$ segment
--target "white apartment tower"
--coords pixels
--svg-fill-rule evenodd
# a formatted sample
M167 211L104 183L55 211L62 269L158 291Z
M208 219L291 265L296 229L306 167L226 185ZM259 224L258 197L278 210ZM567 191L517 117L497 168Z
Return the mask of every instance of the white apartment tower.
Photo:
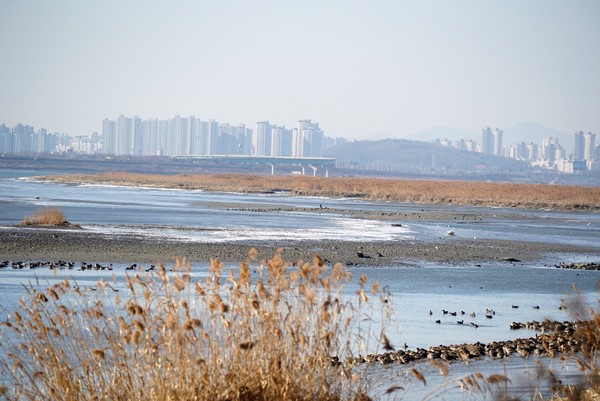
M583 159L586 161L595 161L595 134L590 132L583 135Z
M287 157L292 156L292 149L293 135L292 131L285 128L281 126L273 126L272 131L272 140L271 144L272 156L278 157L281 156Z
M253 137L253 156L271 156L272 130L271 124L267 121L256 122L256 131Z
M548 161L551 166L557 159L557 153L561 148L558 138L549 137L551 138L543 138L542 142L542 146L539 152L539 157L544 160Z
M158 149L160 148L156 145L159 143L159 121L156 119L149 120L143 120L142 125L142 143L141 156L161 156L162 154Z
M502 153L502 144L503 130L497 128L492 131L490 127L487 127L481 130L481 138L479 152L485 154L500 156Z
M493 154L497 156L502 156L502 144L503 130L497 128L492 131L493 141L494 141Z
M493 154L494 150L494 146L493 135L490 127L487 127L481 130L481 136L479 152L485 154Z
M323 148L324 138L323 132L319 127L319 123L314 123L310 120L300 120L297 129L293 131L293 157L321 157Z
M104 148L104 153L109 154L117 154L117 143L116 126L116 122L104 118L102 128L102 133Z
M578 131L574 133L574 141L573 160L576 161L583 161L584 159L584 135L583 131Z

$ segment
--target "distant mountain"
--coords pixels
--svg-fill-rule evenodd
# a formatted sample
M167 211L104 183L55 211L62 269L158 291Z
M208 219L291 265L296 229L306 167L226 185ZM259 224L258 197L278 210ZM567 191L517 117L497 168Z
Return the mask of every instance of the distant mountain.
M568 152L572 150L573 143L572 133L565 133L558 130L546 127L534 121L527 121L518 123L510 127L489 127L493 129L498 128L503 129L503 145L510 145L523 142L541 144L544 138L558 138L561 145L566 148ZM431 141L435 139L447 139L451 140L466 139L472 139L479 142L481 135L480 131L470 131L449 127L437 126L414 134L407 137L406 139L422 141Z
M425 142L434 140L439 138L440 139L458 140L461 139L471 139L478 140L481 134L477 131L470 131L454 128L441 126L437 126L416 133L408 136L406 139L410 140L425 141Z
M324 156L336 158L338 164L350 168L361 168L388 171L423 172L428 171L475 171L520 170L528 167L526 163L512 159L483 154L475 152L460 151L437 144L428 142L397 139L386 139L382 140L362 141L350 142L333 147L325 151Z
M545 138L558 138L560 144L568 150L566 151L571 151L573 144L573 137L572 133L566 133L550 128L543 126L535 121L528 121L515 124L514 126L504 129L503 140L503 144L513 144L523 142L531 142L541 144L544 137Z

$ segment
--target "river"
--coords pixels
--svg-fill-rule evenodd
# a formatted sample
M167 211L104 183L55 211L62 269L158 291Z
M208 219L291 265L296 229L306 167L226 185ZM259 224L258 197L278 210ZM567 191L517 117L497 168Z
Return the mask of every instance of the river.
M12 225L41 207L59 207L70 220L93 232L122 234L132 232L152 236L163 236L183 241L208 240L217 242L255 240L333 239L359 242L406 240L424 241L444 235L450 229L467 237L517 240L600 248L600 213L547 211L402 204L356 200L290 196L286 194L248 194L87 185L69 185L36 181L32 176L39 175L40 171L0 170L0 226ZM434 345L497 341L532 336L534 332L510 330L511 321L550 320L569 320L568 313L558 307L575 286L588 299L595 299L600 272L559 269L552 267L564 256L549 254L546 259L532 264L487 263L483 264L445 265L421 261L402 267L362 268L351 267L355 279L365 272L371 280L378 280L392 298L395 312L387 334L396 347L406 344L410 348L427 348ZM403 212L408 213L423 210L462 210L466 213L480 213L490 217L482 221L459 222L417 221L393 228L389 222L355 219L343 214L302 212L319 207ZM0 303L5 310L15 309L22 290L22 283L32 281L35 275L40 282L49 283L67 276L92 285L100 278L108 278L113 273L124 277L124 265L115 265L113 272L33 271L6 269L0 270ZM599 261L596 254L569 255L569 261ZM207 274L208 262L193 267L195 277ZM357 285L353 282L347 286L346 295L353 296ZM496 311L492 319L484 317L488 308ZM267 208L258 215L251 208ZM443 310L456 312L457 316L443 314ZM277 208L297 211L269 212Z

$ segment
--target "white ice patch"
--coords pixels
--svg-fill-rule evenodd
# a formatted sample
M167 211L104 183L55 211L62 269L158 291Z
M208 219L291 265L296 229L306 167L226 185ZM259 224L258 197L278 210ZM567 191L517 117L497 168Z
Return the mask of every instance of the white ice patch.
M305 240L339 240L363 242L413 240L415 233L405 226L401 227L393 226L389 223L370 220L361 220L346 218L330 220L330 224L323 227L296 229L292 227L284 229L280 228L218 227L180 227L147 225L124 226L120 225L87 225L83 227L87 230L107 235L130 235L184 241L197 241L218 243L254 240L258 241Z

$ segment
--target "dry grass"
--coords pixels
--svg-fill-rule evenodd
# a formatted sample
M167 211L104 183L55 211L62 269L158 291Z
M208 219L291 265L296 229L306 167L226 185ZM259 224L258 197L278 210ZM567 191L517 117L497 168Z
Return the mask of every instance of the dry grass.
M15 400L267 400L367 400L365 382L346 362L366 338L354 334L362 318L361 311L375 296L364 278L355 303L343 300L342 289L350 275L339 265L327 270L319 256L310 263L291 266L276 255L266 263L254 264L248 258L237 271L225 272L222 264L213 260L208 277L200 281L192 280L190 265L184 261L167 270L162 266L154 273L139 273L127 279L125 285L100 281L94 291L65 280L42 291L31 285L19 309L3 322L0 368L9 385L0 386L0 390Z
M584 378L581 383L565 385L558 383L553 388L556 400L567 401L595 401L600 400L600 309L600 300L596 302L596 308L590 305L588 301L575 290L575 293L564 301L565 305L569 311L572 319L578 323L576 332L574 334L574 340L581 344L581 351L575 354L562 355L562 358L568 361L574 362L578 367Z
M60 209L56 208L44 208L37 211L31 215L26 217L21 220L21 225L25 226L32 225L53 225L57 226L64 225L69 225L69 223L66 219L64 213Z
M466 205L566 209L585 209L596 210L600 209L600 187L589 187L460 181L409 180L362 178L330 178L299 176L263 176L232 174L206 175L153 175L116 172L86 175L83 174L46 178L52 180L75 183L92 183L190 189L200 189L209 191L258 192L288 191L295 195L338 197L351 197L375 200L422 203L441 203Z

